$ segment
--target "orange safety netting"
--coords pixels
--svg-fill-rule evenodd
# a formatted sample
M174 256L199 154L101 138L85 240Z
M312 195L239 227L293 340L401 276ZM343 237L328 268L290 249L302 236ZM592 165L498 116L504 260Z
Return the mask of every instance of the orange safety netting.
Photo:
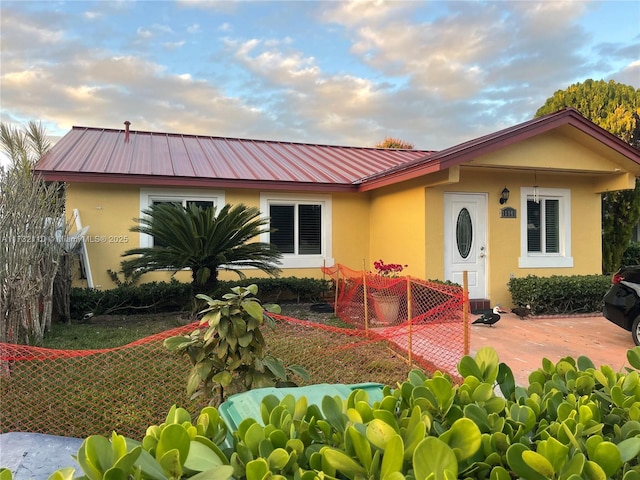
M429 370L437 369L455 374L457 364L462 356L469 353L469 323L462 313L465 300L462 287L408 277L388 277L350 269L342 265L322 268L323 273L332 277L335 287L335 312L341 319L367 331L371 330L406 351L410 360L429 366Z
M163 339L188 333L197 327L196 323L154 335L121 347L99 350L58 350L0 343L0 433L13 431L36 432L82 438L94 434L109 435L113 430L130 438L141 439L149 425L162 423L171 405L178 404L195 415L204 405L204 401L190 401L186 395L186 381L190 366L186 358L177 356L164 348ZM393 385L403 381L412 368L438 369L457 377L455 366L463 354L461 308L453 309L454 290L440 290L442 305L432 305L433 320L427 319L426 302L415 310L421 321L401 323L384 328L353 328L361 323L345 315L346 307L342 306L338 312L342 318L351 320L354 326L333 326L278 316L275 330L262 329L269 352L291 364L300 364L311 374L308 384L335 383L348 384L370 382ZM438 294L425 296L434 302ZM415 291L420 299L421 291L423 285Z
M185 392L185 381L190 365L164 348L163 340L170 336L189 333L195 326L189 325L151 336L121 347L98 350L57 350L11 344L0 344L0 429L2 433L13 431L46 433L74 437L85 437L92 434L109 434L114 430L133 438L140 438L147 426L161 421L173 403L178 403L192 409L199 407L188 401Z

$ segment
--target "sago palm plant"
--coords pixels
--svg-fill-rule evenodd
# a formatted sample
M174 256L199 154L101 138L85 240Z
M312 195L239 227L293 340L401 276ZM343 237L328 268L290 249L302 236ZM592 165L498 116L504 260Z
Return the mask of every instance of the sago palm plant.
M150 235L154 238L154 246L130 249L122 254L127 257L136 256L122 261L121 266L126 276L136 271L173 270L191 269L194 294L202 293L211 294L216 290L219 270L233 271L244 279L243 268L252 267L277 276L281 270L277 267L282 254L274 245L253 240L263 233L269 231L269 219L260 217L260 209L242 204L233 205L227 204L218 211L215 207L203 208L196 205L184 206L177 204L159 203L151 206L130 230Z

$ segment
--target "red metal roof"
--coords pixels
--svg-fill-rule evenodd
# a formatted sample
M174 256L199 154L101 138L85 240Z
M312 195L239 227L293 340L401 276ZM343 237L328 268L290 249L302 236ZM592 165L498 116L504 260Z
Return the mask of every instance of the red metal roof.
M167 186L262 188L281 190L348 191L365 191L428 174L470 161L477 157L550 130L567 126L576 128L640 166L640 152L584 117L575 109L567 108L440 151L400 150L335 146L150 132L80 127L74 127L37 164L35 170L51 181L112 183Z
M346 147L308 144L136 131L127 132L123 130L82 127L75 126L38 163L35 169L50 180L189 186L218 186L255 187L257 183L268 183L270 187L279 189L356 190L358 181L365 177L429 155L430 151Z

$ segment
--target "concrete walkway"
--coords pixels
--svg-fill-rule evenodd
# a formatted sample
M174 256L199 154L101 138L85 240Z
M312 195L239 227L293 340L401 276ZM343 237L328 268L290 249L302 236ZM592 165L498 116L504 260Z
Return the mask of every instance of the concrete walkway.
M501 314L501 320L492 327L477 325L471 325L471 355L484 346L492 346L497 352L501 362L506 363L513 371L517 384L528 385L528 377L531 372L538 369L542 364L542 360L545 356L554 363L566 356L577 357L582 355L589 357L596 366L607 364L617 371L628 365L625 352L635 346L630 333L610 322L600 315L594 316L550 317L529 317L522 320L514 314Z
M77 477L83 472L71 456L76 454L81 444L83 439L24 432L10 432L0 435L0 466L11 470L14 480L47 480L52 473L59 469L67 467L75 467Z

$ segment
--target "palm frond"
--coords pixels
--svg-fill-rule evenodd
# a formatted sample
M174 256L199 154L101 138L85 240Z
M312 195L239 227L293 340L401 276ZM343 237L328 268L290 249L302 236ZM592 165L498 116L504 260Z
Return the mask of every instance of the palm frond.
M261 234L269 231L269 219L261 218L259 209L241 204L233 205L227 204L218 210L214 208L202 208L196 205L185 206L174 204L161 203L152 205L130 230L152 236L157 244L152 247L131 249L126 251L123 256L138 256L121 262L124 273L136 270L146 271L162 269L178 270L188 268L194 272L209 271L217 278L214 272L222 269L236 271L245 267L254 267L276 276L280 271L278 265L282 255L273 245L262 242L255 241Z

